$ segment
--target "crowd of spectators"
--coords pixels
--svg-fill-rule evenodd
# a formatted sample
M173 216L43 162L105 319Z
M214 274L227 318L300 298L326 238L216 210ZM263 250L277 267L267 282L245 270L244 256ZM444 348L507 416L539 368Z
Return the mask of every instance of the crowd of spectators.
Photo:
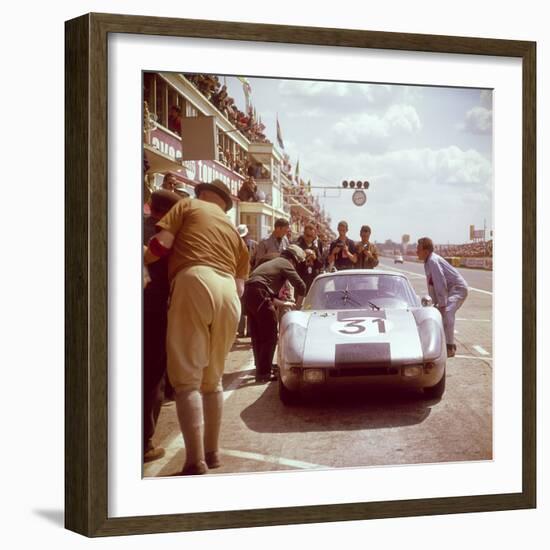
M491 240L486 242L481 241L457 245L436 245L435 248L438 254L444 257L492 257L493 253L493 241Z
M222 84L216 75L206 74L187 74L185 76L250 142L259 142L270 143L264 134L265 126L256 116L254 109L250 105L247 114L238 108L233 98L229 96L227 86ZM251 162L244 156L237 154L233 154L229 148L224 149L220 144L218 148L218 160L234 172L246 177L238 193L239 199L245 202L266 202L271 198L258 189L256 180L269 179L271 175L268 169L260 162ZM288 192L297 200L314 214L315 219L321 220L323 227L329 227L331 219L322 212L318 200L314 199L301 179L298 184L294 182L291 176L292 167L289 156L285 152L281 166L282 172L291 178L292 185ZM181 123L182 111L178 106L174 105L170 107L168 118L168 126L170 130L181 135ZM319 235L329 239L325 231L321 230Z
M301 179L299 185L293 181L289 189L289 194L296 200L301 204L310 210L314 213L316 217L321 214L318 199L316 200L311 194L306 187L304 182Z
M250 164L248 160L243 155L233 154L227 147L224 151L221 145L218 145L218 160L234 172L243 176L246 176L249 172L249 168Z
M265 126L261 121L257 119L254 109L250 105L246 113L240 110L237 106L233 98L228 95L227 86L221 84L218 77L214 75L204 74L184 74L188 81L192 83L249 141L254 142L270 143L264 134Z
M493 257L493 240L483 242L481 241L461 244L443 245L434 245L436 253L444 257ZM406 249L406 255L416 256L416 244L409 244Z

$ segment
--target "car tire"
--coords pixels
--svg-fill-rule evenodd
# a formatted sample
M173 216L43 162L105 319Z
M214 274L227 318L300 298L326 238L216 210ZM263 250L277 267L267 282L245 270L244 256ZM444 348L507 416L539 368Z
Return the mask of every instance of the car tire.
M440 381L435 385L431 387L427 387L423 389L423 394L425 398L430 399L438 399L442 397L445 391L446 379L446 371L444 371L443 375Z
M278 380L278 392L280 400L284 405L289 406L297 405L300 401L300 395L298 391L293 391L288 389L284 384L279 375Z

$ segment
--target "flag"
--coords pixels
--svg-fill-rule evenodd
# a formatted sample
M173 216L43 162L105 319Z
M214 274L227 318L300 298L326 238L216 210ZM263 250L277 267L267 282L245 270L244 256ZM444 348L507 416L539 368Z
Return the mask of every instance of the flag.
M252 89L250 84L247 78L242 76L237 76L238 80L243 84L243 91L245 96L246 110L247 113L251 110L252 106L251 101Z
M280 126L278 119L278 117L277 115L276 123L277 137L277 141L280 147L284 150L284 146L281 129Z

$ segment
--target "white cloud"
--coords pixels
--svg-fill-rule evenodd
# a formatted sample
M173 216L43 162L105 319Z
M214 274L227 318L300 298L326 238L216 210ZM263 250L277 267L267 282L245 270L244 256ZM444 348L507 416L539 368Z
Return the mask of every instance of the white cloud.
M324 105L323 101L328 102L343 99L347 100L347 104L337 103L339 109L350 107L355 110L366 102L371 109L384 110L392 103L413 103L421 97L421 90L417 87L370 83L346 82L306 81L299 81L281 80L278 85L278 91L281 96L299 104L308 103L315 100L318 105ZM290 104L285 101L286 106ZM326 103L333 106L334 104Z
M384 117L393 131L404 132L408 134L415 134L421 130L421 122L416 110L413 106L409 105L397 104L399 105L393 105L389 108Z
M330 190L325 194L321 191L322 203L331 214L334 222L344 218L350 223L350 234L358 238L360 225L367 223L373 227L374 238L380 240L390 238L399 239L403 233L410 233L414 239L426 235L432 236L437 242L467 242L469 223L482 224L484 219L491 223L492 178L491 160L472 149L462 149L456 146L435 149L427 148L412 148L375 154L371 152L358 154L344 150L337 154L328 155L321 138L306 151L302 150L300 156L300 171L316 185L337 185L344 179L369 180L368 202L364 208L354 207L351 202L351 193L344 191Z
M480 93L480 105L489 109L492 109L492 102L493 94L492 90L481 90Z
M327 156L322 153L322 149L317 147L310 153L301 157L304 168L311 166L328 181L339 181L343 179L369 179L384 202L393 201L397 198L420 196L424 201L431 200L430 193L435 192L451 199L462 196L490 196L492 182L492 163L484 156L472 149L463 150L455 146L445 148L439 149L422 148L394 151L378 154L367 153L359 154L343 154ZM432 190L427 194L428 189Z
M369 84L365 84L358 87L361 93L362 93L369 104L385 105L390 102L395 93L396 88L389 85Z
M367 148L371 151L381 151L385 149L393 136L402 134L413 135L419 132L422 126L416 109L410 105L397 104L390 107L383 115L364 113L358 116L346 116L332 127L332 135L336 145L341 148L356 147Z
M295 81L281 80L278 87L279 92L282 96L303 97L318 97L322 96L329 97L342 97L350 95L352 91L353 84L337 82L305 81Z
M492 110L485 108L487 107L478 106L469 110L466 114L465 121L461 126L464 131L476 134L490 134L492 130Z

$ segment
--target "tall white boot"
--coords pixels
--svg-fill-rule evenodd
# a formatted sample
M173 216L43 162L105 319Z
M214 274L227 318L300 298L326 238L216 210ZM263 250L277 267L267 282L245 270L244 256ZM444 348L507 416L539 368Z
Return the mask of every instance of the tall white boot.
M186 453L186 457L185 464L181 473L184 475L197 475L206 473L208 469L205 460L203 441L203 412L201 395L198 390L194 390L184 392L176 393L175 399L178 418L185 445Z
M217 468L221 466L219 455L219 438L224 400L222 391L215 392L203 394L203 405L204 421L205 425L204 430L204 441L205 459L209 468Z

